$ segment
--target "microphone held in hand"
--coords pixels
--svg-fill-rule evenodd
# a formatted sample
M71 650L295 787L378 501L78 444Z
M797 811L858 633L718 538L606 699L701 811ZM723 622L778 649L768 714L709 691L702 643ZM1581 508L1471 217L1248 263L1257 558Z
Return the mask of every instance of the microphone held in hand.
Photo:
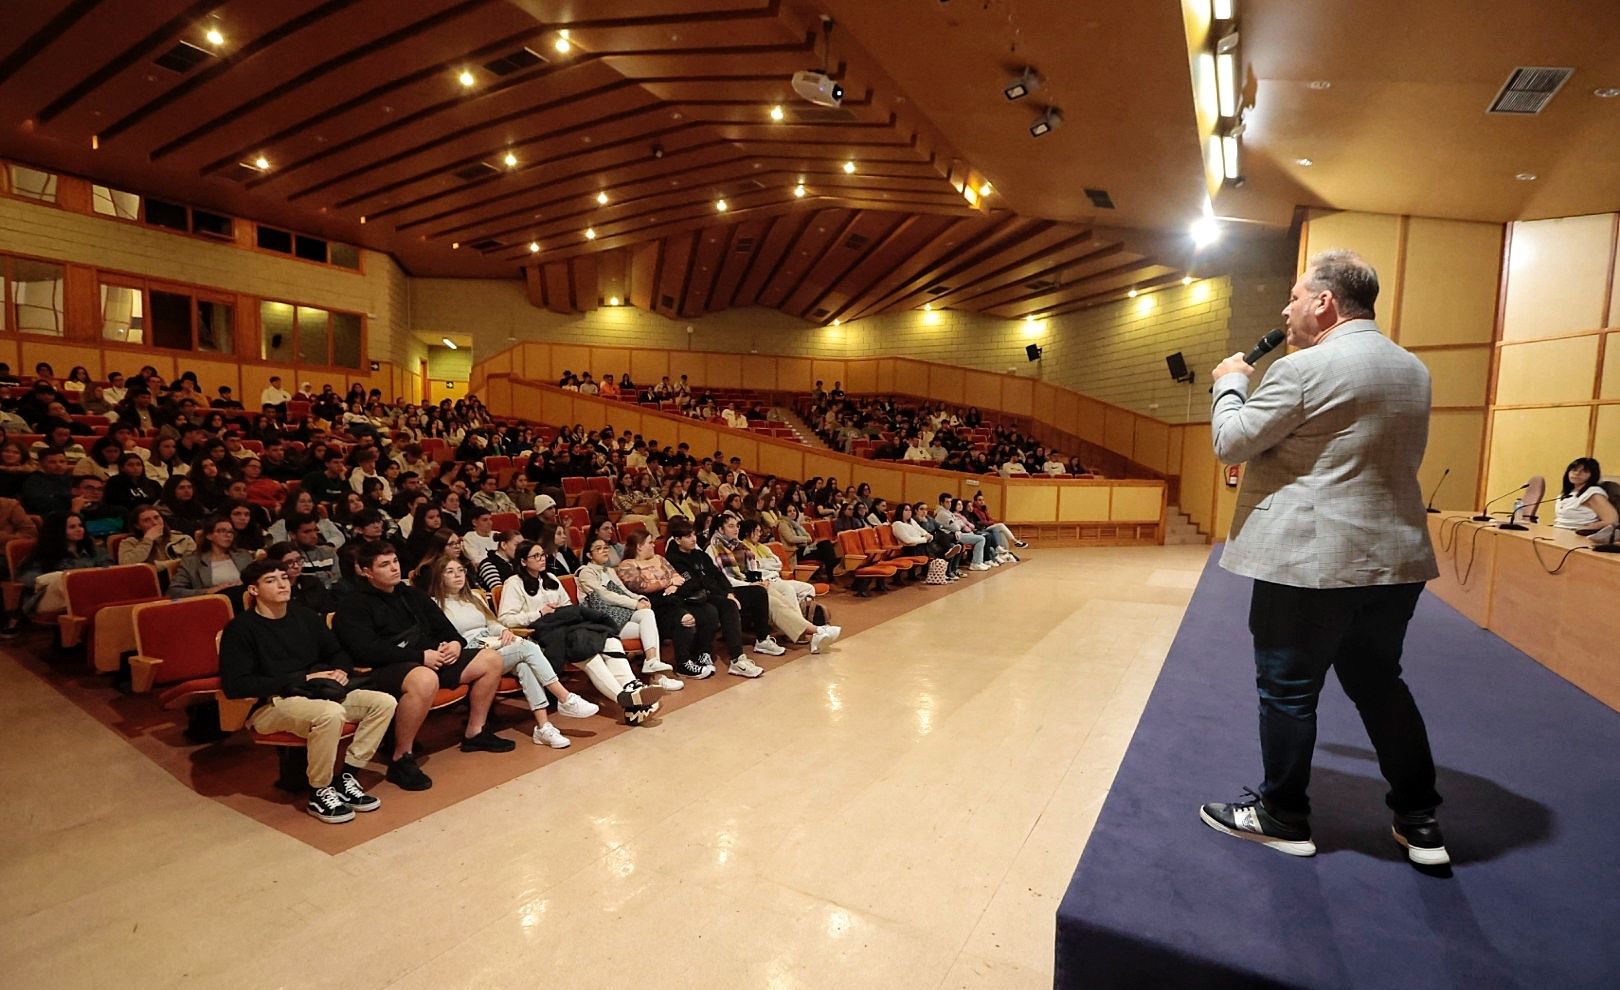
M1245 363L1252 366L1282 343L1287 338L1284 329L1274 328L1257 341L1256 346L1244 357ZM1208 391L1213 394L1213 383Z
M1443 472L1442 476L1431 493L1430 498L1427 503L1426 510L1428 514L1438 514L1440 510L1434 508L1434 501L1437 496L1439 490L1443 483L1449 475L1449 466Z

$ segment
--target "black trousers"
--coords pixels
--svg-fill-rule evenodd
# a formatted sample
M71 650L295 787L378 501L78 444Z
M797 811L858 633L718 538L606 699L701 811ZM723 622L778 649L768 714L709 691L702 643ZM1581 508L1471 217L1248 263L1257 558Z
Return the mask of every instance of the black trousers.
M648 596L661 633L673 642L676 662L684 661L692 657L694 644L699 638L702 620L697 618L696 607L683 603L677 595L655 594ZM685 626L682 621L689 613L697 620L692 627ZM712 639L714 632L711 626L706 642Z
M1400 671L1405 632L1424 587L1421 583L1332 589L1306 589L1255 580L1248 626L1253 634L1259 704L1259 729L1265 777L1260 792L1270 810L1286 818L1309 815L1308 788L1315 742L1317 704L1330 667L1358 711L1390 787L1385 803L1400 814L1432 811L1442 801L1435 789L1435 769L1424 722Z
M831 541L822 540L815 543L804 546L799 553L799 560L804 561L812 561L819 564L822 569L820 576L830 583L833 579L836 572L836 567L842 559Z

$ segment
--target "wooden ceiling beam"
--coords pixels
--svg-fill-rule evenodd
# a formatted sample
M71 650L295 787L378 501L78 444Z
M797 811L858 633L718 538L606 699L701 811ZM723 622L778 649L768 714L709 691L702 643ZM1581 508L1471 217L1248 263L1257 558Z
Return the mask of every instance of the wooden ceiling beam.
M780 310L828 254L840 245L850 228L859 219L859 210L828 210L817 215L817 222L807 229L803 239L790 246L783 273L770 281L760 298L761 304Z
M957 242L976 237L993 228L996 222L987 216L975 215L960 220L941 230L932 241L921 245L909 257L901 259L890 271L830 316L847 322L853 320L891 292L894 286L902 283L950 252Z
M1019 315L1035 315L1039 320L1068 314L1108 302L1121 300L1127 297L1128 288L1116 285L1072 301L1062 306ZM1178 283L1182 277L1179 271L1165 266L1154 266L1161 272L1134 284L1139 290L1157 288Z
M1136 280L1150 278L1155 274L1155 261L1126 253L1119 254L1117 263L1104 269L1075 279L1051 290L1036 292L982 311L990 315L1014 318L1034 313L1038 315L1078 299L1086 298L1103 288L1131 284Z
M934 262L917 271L861 312L852 314L854 319L900 308L900 301L912 296L919 290L950 277L951 273L960 271L993 256L1014 240L1046 229L1051 222L1024 218L1009 213L991 218L992 224L975 242L972 253L964 257L961 251L939 256Z
M1075 227L1053 224L1044 228L1012 235L1002 243L940 275L935 285L915 288L896 302L897 309L914 308L924 302L931 302L938 307L952 306L951 299L965 293L1003 283L1009 272L1052 251L1090 242L1090 231L1075 232ZM944 293L931 293L926 290L948 282L952 290Z
M1047 259L1041 259L1042 268L1029 270L1033 266L1026 266L1013 273L999 286L980 291L973 295L952 300L950 305L973 311L984 311L1015 300L1037 294L1043 290L1030 288L1028 283L1049 280L1059 284L1085 277L1088 272L1105 268L1117 263L1115 257L1126 253L1120 244L1100 244L1094 241L1086 245L1087 251L1071 256L1066 253L1053 257L1053 264L1046 265Z
M804 277L784 301L782 310L810 320L808 314L820 308L821 303L857 265L862 264L895 230L912 222L915 217L898 214L886 215L877 211L862 210L853 214L848 229L840 233L833 247L816 264L807 270ZM865 243L857 247L847 247L848 240L856 236L865 238Z

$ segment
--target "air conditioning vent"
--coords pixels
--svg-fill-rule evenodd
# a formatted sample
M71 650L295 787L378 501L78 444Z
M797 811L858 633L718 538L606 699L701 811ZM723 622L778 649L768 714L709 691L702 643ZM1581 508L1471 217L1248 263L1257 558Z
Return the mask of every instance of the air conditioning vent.
M835 108L807 106L794 106L786 108L794 123L822 124L833 123L853 123L859 120L851 110L840 107Z
M816 320L820 320L824 319L829 315L830 311L828 308L823 307L815 310L809 314L811 319Z
M749 253L753 250L755 242L754 238L750 237L737 238L734 247L734 253Z
M499 173L500 170L486 162L480 162L475 165L467 167L453 173L455 177L467 181L471 181Z
M1101 209L1115 209L1115 205L1107 191L1095 188L1085 188L1084 192L1094 207Z
M539 65L546 64L547 59L526 47L485 63L484 67L495 76L504 76Z
M1049 279L1040 279L1025 282L1024 287L1040 292L1049 291L1057 288L1058 284L1055 280Z
M213 56L210 52L197 46L181 41L155 60L156 64L177 73L184 74Z
M501 242L496 239L486 238L474 242L470 242L468 246L475 250L486 253L498 250L502 247Z
M1519 67L1514 70L1501 90L1488 108L1487 113L1510 115L1538 115L1573 74L1573 68L1549 67Z
M937 285L928 287L925 291L929 294L936 296L942 295L951 292L952 288L947 285Z
M855 234L851 234L843 243L843 248L858 250L865 247L869 242L869 238L863 235Z

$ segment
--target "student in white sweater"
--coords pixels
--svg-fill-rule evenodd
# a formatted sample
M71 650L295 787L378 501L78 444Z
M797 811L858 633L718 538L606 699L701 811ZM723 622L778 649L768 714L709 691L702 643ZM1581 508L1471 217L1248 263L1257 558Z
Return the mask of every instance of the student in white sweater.
M498 620L509 628L530 627L544 616L574 602L558 580L546 570L548 560L545 548L533 541L523 541L517 551L518 573L508 579L502 587ZM639 724L656 712L664 689L656 685L645 685L636 678L624 654L623 644L618 638L608 638L603 652L620 654L616 656L598 655L573 665L585 673L600 693L619 702L629 724Z
M638 638L643 648L642 674L650 678L650 682L669 690L680 690L684 683L664 675L674 669L661 660L661 634L649 598L629 592L612 568L613 546L605 540L598 538L591 541L587 550L587 562L577 573L576 578L582 604L608 612L617 620L624 619L619 638Z
M599 707L568 691L560 682L553 668L537 645L516 635L500 623L481 598L472 591L464 564L455 557L444 557L430 572L429 594L471 648L488 647L501 655L504 674L514 674L533 713L536 724L531 735L534 743L556 749L566 749L572 744L547 718L547 693L558 699L558 714L575 718L588 718L598 713Z

